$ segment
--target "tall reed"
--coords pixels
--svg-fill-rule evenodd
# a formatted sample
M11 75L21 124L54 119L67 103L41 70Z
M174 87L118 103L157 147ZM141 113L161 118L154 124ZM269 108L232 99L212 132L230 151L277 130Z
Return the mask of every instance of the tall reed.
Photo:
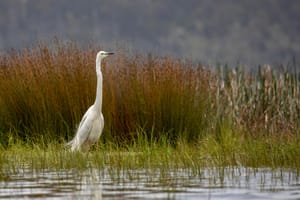
M169 138L176 139L179 135L189 139L195 138L204 133L209 129L210 111L211 108L208 101L209 89L209 72L200 67L195 67L190 64L186 64L181 61L173 60L169 58L159 58L149 55L146 57L138 57L131 59L125 58L105 68L108 86L106 88L104 97L107 103L104 111L111 124L110 127L113 128L112 135L117 137L119 135L128 139L135 136L137 127L142 129L147 133L149 133L149 137L158 138L162 134L167 134Z
M90 69L93 65L93 59L90 57L91 53L79 50L75 45L65 46L57 46L54 50L42 45L35 49L26 49L19 53L13 52L1 57L1 81L0 85L1 97L1 115L0 119L2 132L9 132L25 139L31 140L35 138L47 137L56 138L64 138L73 132L74 125L78 120L86 107L91 101L93 97L93 75Z
M65 139L73 135L76 125L87 108L93 103L95 96L96 79L95 72L95 56L97 49L93 48L86 50L79 49L73 44L65 45L57 44L54 49L42 45L34 49L26 49L21 52L11 52L1 57L0 64L1 76L0 85L1 97L0 102L1 106L0 117L2 137L4 141L8 132L29 141L42 138ZM105 131L106 138L129 139L135 138L135 130L142 127L151 137L156 138L163 134L167 134L174 139L181 133L185 133L189 139L196 136L207 130L209 109L207 98L208 92L208 81L209 73L199 67L195 68L190 64L186 64L169 58L145 57L128 58L117 54L113 60L105 62L102 70L104 79L104 101L103 110L105 118Z
M268 134L283 134L297 133L299 132L300 112L300 73L293 73L285 69L272 69L270 65L262 65L255 75L254 75L244 69L240 68L225 71L219 78L218 92L219 110L222 110L222 114L228 118L229 117L235 126L246 128L247 132L255 134L261 133Z
M300 104L299 87L300 75L285 71L281 72L274 70L269 66L264 66L254 75L242 68L233 69L221 68L217 72L203 66L168 57L144 56L139 55L128 57L118 51L115 56L106 60L102 68L104 80L103 112L105 119L103 141L130 142L137 137L137 132L142 130L149 139L155 140L163 136L175 142L179 138L184 138L191 142L208 134L219 136L223 128L230 128L256 137L261 134L299 134ZM65 45L58 42L52 47L42 44L32 49L25 49L20 52L12 51L0 56L0 138L2 144L7 144L11 138L17 137L30 142L45 140L58 140L63 141L73 136L77 124L86 110L94 101L96 88L95 57L98 48L94 47L87 49L78 48L75 43Z

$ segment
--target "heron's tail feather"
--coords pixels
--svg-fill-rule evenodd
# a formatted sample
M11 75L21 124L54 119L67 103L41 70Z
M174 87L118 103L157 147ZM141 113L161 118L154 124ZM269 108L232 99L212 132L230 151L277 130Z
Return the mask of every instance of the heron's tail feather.
M65 147L69 147L73 145L74 141L74 139L72 139L72 140L64 144Z
M64 144L65 147L72 147L69 149L73 152L78 151L80 151L80 145L77 137L74 137L72 140Z

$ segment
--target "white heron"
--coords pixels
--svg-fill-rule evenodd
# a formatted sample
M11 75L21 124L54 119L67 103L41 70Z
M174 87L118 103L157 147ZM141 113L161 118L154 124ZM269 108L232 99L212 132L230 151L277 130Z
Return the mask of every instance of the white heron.
M101 70L101 63L102 59L115 53L103 51L98 51L96 58L96 67L97 81L96 98L94 104L91 106L89 108L84 115L79 125L76 133L74 137L71 141L66 144L67 146L71 146L71 152L79 151L83 148L86 150L88 150L90 146L98 141L102 133L104 126L104 118L102 112L102 84L103 82Z

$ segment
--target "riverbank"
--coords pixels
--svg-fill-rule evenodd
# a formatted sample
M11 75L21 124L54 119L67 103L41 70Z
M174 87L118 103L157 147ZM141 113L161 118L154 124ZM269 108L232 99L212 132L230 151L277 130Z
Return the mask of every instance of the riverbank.
M95 64L95 54L101 48L80 49L74 44L62 44L57 41L51 46L43 45L30 49L25 49L19 52L12 51L1 55L0 60L0 165L2 178L8 177L11 172L25 168L36 170L42 169L101 168L108 166L115 168L160 168L168 170L170 168L187 168L194 169L196 173L201 167L220 166L282 167L299 169L300 141L299 131L300 117L300 74L290 69L297 68L296 63L292 66L275 67L264 65L251 72L241 66L232 67L226 66L210 67L168 57L163 58L147 55L126 56L116 49L115 56L105 62L102 68L103 76L103 114L106 121L99 145L88 154L77 153L73 154L64 149L63 144L73 137L76 127L87 108L94 102L96 85Z
M156 169L164 171L173 171L185 169L189 169L195 174L200 173L202 168L234 166L241 167L264 168L281 168L300 169L300 161L297 157L300 155L299 142L299 138L282 138L279 140L276 138L268 137L255 140L234 135L230 132L225 132L218 139L208 136L196 142L192 143L182 140L173 145L165 139L156 142L150 141L141 136L133 144L121 147L113 143L100 143L87 153L70 153L62 144L50 142L43 144L27 144L21 141L9 145L0 149L0 163L1 179L7 179L11 175L19 172L23 170L41 171L46 170L70 170L109 169L113 171L118 170L133 170L137 169L150 170Z

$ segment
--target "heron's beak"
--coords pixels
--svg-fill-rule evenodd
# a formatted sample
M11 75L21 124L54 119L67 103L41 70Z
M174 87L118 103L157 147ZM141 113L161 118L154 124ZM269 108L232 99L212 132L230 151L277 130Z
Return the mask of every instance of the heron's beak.
M106 52L106 55L113 55L115 53L111 52Z

